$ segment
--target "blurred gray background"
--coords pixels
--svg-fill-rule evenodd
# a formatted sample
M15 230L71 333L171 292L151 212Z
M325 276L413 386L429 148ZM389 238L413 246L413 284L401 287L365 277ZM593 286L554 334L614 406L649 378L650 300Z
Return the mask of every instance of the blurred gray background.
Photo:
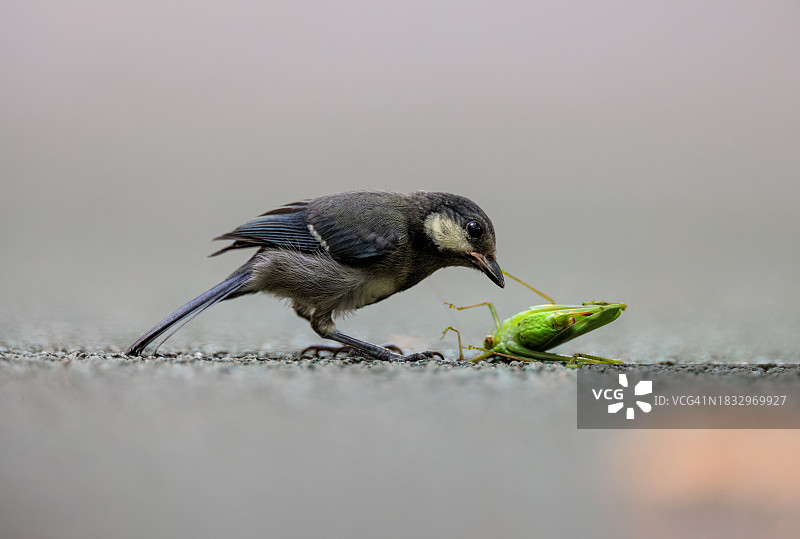
M3 349L119 351L169 312L220 280L247 258L244 252L206 259L218 246L209 240L265 211L288 202L351 189L444 190L470 196L493 218L502 267L568 304L595 299L628 303L630 309L615 323L562 349L610 355L632 362L799 362L798 218L800 153L800 7L791 1L409 2L109 2L79 0L72 2L4 2L0 10L0 328ZM478 272L449 268L407 292L359 312L339 325L350 334L378 342L392 339L408 348L455 347L455 340L437 341L444 326L459 326L477 344L492 323L487 311L449 311L441 304L495 301L502 316L541 301L512 282L502 292ZM291 352L318 340L306 323L274 299L256 296L222 304L198 317L163 348L167 351ZM569 413L563 421L547 419L537 425L552 455L575 435ZM625 447L616 436L579 439L583 445L605 439L615 451ZM438 416L423 433L439 432L445 416ZM5 435L21 435L30 412ZM513 454L523 458L527 438L522 438ZM106 401L103 391L93 394L101 408ZM580 467L570 485L589 473ZM389 418L403 410L386 404Z
M646 361L667 354L721 355L720 360L785 359L781 352L798 346L798 221L800 144L800 9L793 2L497 2L407 2L386 5L369 2L81 2L6 2L0 18L2 231L2 326L29 341L122 348L169 312L222 279L247 258L243 252L206 260L218 246L209 240L282 203L350 189L447 190L474 198L494 220L502 266L566 303L600 299L629 303L630 309L616 325L584 340L588 347ZM448 312L441 304L493 300L509 315L541 300L511 283L504 294L476 272L454 268L391 300L364 310L342 325L352 333L377 340L401 333L434 345L444 327L453 323L479 338L491 324L487 312ZM209 343L224 349L298 348L316 338L285 306L267 298L249 298L216 307L197 319L169 343L177 349Z

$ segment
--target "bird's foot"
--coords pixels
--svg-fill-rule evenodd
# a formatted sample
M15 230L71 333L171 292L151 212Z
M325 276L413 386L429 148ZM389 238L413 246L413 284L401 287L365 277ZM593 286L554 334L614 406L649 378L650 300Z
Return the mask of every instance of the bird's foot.
M321 345L311 345L302 350L299 354L301 358L313 358L315 359L323 357L323 353L329 353L334 359L339 353L349 352L353 349L349 347L326 345L319 344Z
M438 357L444 360L443 354L437 351L423 351L425 352L413 353L405 355L393 355L389 360L408 361L416 361L432 359Z
M324 353L329 353L331 358L335 358L340 354L347 356L355 355L369 359L374 359L371 355L354 347L348 346L337 346L320 344L318 345L312 345L307 347L300 352L300 357L308 357L316 359L322 358ZM404 358L402 350L396 345L392 343L387 343L380 346L383 348L395 352L398 358Z

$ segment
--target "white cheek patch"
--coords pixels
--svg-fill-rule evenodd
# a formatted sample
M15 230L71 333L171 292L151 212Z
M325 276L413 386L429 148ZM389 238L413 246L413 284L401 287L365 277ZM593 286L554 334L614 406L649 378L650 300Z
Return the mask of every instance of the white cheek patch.
M451 218L441 213L432 213L427 216L424 222L424 229L427 235L440 250L444 250L460 252L467 252L472 250L465 231Z

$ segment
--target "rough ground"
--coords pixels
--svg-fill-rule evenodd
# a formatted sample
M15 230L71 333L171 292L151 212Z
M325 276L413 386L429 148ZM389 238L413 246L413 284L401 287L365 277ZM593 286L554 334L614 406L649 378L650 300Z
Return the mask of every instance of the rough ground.
M644 528L650 536L667 537L713 530L716 535L781 537L792 529L800 474L795 463L800 443L797 431L577 431L574 371L546 364L460 365L439 360L408 364L331 360L186 355L139 359L83 352L32 352L4 349L0 363L0 537L428 537L639 536ZM760 377L798 377L798 366L661 365L629 368L690 371L711 376Z

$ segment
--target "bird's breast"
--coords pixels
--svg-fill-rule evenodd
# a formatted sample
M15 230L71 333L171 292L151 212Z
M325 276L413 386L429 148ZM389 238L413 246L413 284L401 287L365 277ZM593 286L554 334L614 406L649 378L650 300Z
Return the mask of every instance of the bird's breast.
M353 292L351 296L351 306L347 309L355 309L378 302L392 295L399 290L395 281L391 278L373 278L365 279Z

